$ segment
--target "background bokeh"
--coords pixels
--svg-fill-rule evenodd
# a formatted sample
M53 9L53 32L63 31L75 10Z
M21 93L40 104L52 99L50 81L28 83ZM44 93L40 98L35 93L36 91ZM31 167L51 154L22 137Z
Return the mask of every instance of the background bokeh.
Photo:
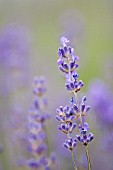
M18 167L15 166L16 159L22 154L20 144L16 141L15 147L12 143L13 134L24 129L24 125L18 125L19 129L8 128L13 120L15 124L14 112L19 112L16 124L17 126L20 112L26 115L32 102L33 97L32 92L32 85L33 77L37 75L45 75L47 82L47 96L49 105L48 109L52 114L52 119L48 127L49 138L51 148L56 154L56 163L55 170L64 170L73 169L72 166L68 151L60 152L62 146L63 138L60 143L61 136L60 132L57 132L57 124L55 119L56 109L60 105L65 106L69 101L69 94L65 91L64 80L57 67L57 50L60 45L60 37L65 36L69 39L72 45L75 49L75 53L80 57L79 66L79 74L85 85L82 93L90 94L91 82L97 79L99 79L106 83L112 94L113 82L112 76L113 66L113 0L97 0L93 1L89 0L85 1L75 0L0 0L0 142L3 148L0 154L0 170L27 169L20 166ZM103 150L102 145L103 137L108 138L107 135L113 131L113 125L109 128L104 122L104 126L95 118L95 114L92 110L88 120L91 127L90 127L95 136L95 140L91 143L89 148L91 153L93 170L99 170L104 168L109 170L113 170L113 159L111 155L113 154L113 145L110 154L108 148ZM84 153L81 154L79 163L84 165L81 170L86 168ZM13 47L18 51L10 51ZM113 141L111 138L111 144Z

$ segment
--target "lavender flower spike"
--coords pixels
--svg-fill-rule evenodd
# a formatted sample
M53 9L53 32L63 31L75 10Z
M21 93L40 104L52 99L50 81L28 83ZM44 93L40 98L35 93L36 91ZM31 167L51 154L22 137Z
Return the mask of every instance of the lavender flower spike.
M69 41L67 38L63 37L61 39L61 43L62 47L59 48L58 51L59 58L57 62L59 70L63 72L64 73L66 82L65 83L66 90L70 92L72 95L71 99L70 100L71 106L67 106L63 107L61 105L59 109L57 109L57 114L56 119L62 124L58 125L58 129L62 132L66 134L68 139L63 143L64 147L68 149L71 152L72 158L74 165L74 169L77 170L76 162L75 160L73 151L76 146L76 139L77 137L78 141L82 143L85 147L86 151L86 155L88 159L88 170L91 170L91 165L89 157L88 148L88 143L92 141L94 137L95 136L91 133L87 134L88 129L89 131L89 127L88 125L85 121L85 116L87 116L90 109L90 106L88 106L87 107L86 102L87 99L85 95L80 102L77 96L77 93L81 90L84 85L85 84L81 81L83 80L78 80L79 76L77 72L78 65L77 60L79 59L74 53L74 49L70 46L68 46ZM76 134L74 140L71 136L73 132L74 133L77 128L76 125L79 122L76 122L77 119L80 123L78 127L80 135L79 133L77 136Z
M35 77L34 80L34 86L33 93L35 96L35 98L32 106L29 111L27 129L28 133L27 137L28 143L28 150L30 154L31 152L32 158L27 160L26 162L26 166L30 169L49 169L55 162L55 156L54 156L51 154L48 158L47 152L48 146L46 142L47 140L47 135L46 130L45 123L51 116L50 114L46 112L47 106L47 102L44 96L46 91L45 80L45 78L43 77Z

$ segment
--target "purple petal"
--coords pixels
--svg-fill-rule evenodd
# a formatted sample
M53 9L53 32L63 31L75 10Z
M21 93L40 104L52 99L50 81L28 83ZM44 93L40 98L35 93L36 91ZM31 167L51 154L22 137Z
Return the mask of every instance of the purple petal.
M82 102L85 102L87 99L85 95L82 99Z
M59 67L62 63L63 63L61 58L57 60L57 63Z
M72 148L76 147L76 142L73 142L72 144Z
M76 112L78 112L79 111L77 105L75 105L75 103L73 107Z
M87 113L90 109L90 106L86 106L85 112Z
M64 46L68 45L66 44L70 42L69 41L67 38L63 37L60 39L62 45Z
M61 121L61 118L58 116L56 116L56 120Z
M71 88L69 84L65 84L67 90L71 90Z
M85 104L82 104L80 109L81 111L82 112L83 112L85 108Z
M80 142L81 140L81 139L80 135L76 135L77 138Z
M74 84L72 83L70 83L70 86L73 90L74 88Z

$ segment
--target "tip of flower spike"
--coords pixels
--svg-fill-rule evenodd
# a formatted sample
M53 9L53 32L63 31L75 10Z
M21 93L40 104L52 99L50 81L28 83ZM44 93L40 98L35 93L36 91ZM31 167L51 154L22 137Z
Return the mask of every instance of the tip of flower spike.
M69 44L69 40L67 38L63 37L61 37L60 41L63 46L65 47L68 42Z

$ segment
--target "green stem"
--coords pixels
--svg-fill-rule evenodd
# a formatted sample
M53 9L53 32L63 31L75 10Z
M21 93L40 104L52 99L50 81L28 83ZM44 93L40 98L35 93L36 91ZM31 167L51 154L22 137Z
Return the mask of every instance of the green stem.
M78 96L76 92L74 92L75 99L77 107L79 107L79 105ZM79 113L80 117L80 121L81 125L83 125L83 121L81 113Z
M85 148L87 158L88 166L88 170L91 170L92 169L91 166L90 158L88 149L88 145L86 145Z
M48 157L50 153L50 149L48 137L48 132L47 127L44 127L44 130L46 134L46 143L48 148L47 151Z
M78 170L76 163L76 161L74 155L73 150L70 150L72 159L74 166L74 170ZM67 136L69 140L70 137L70 134L68 132Z
M74 155L73 150L70 150L72 159L74 166L74 170L78 170L78 168L77 168L75 159ZM69 72L69 79L71 82L72 77L71 77L70 64L70 59L68 60ZM71 135L67 134L68 138L70 138L70 136ZM77 99L77 96L74 97ZM75 93L75 95L76 95L76 94ZM77 102L78 102L78 101L77 100Z
M76 161L75 160L73 151L71 151L71 155L73 162L74 166L74 170L78 170L77 166L76 165Z
M74 92L75 100L78 107L79 102L78 101L78 97L76 92Z

